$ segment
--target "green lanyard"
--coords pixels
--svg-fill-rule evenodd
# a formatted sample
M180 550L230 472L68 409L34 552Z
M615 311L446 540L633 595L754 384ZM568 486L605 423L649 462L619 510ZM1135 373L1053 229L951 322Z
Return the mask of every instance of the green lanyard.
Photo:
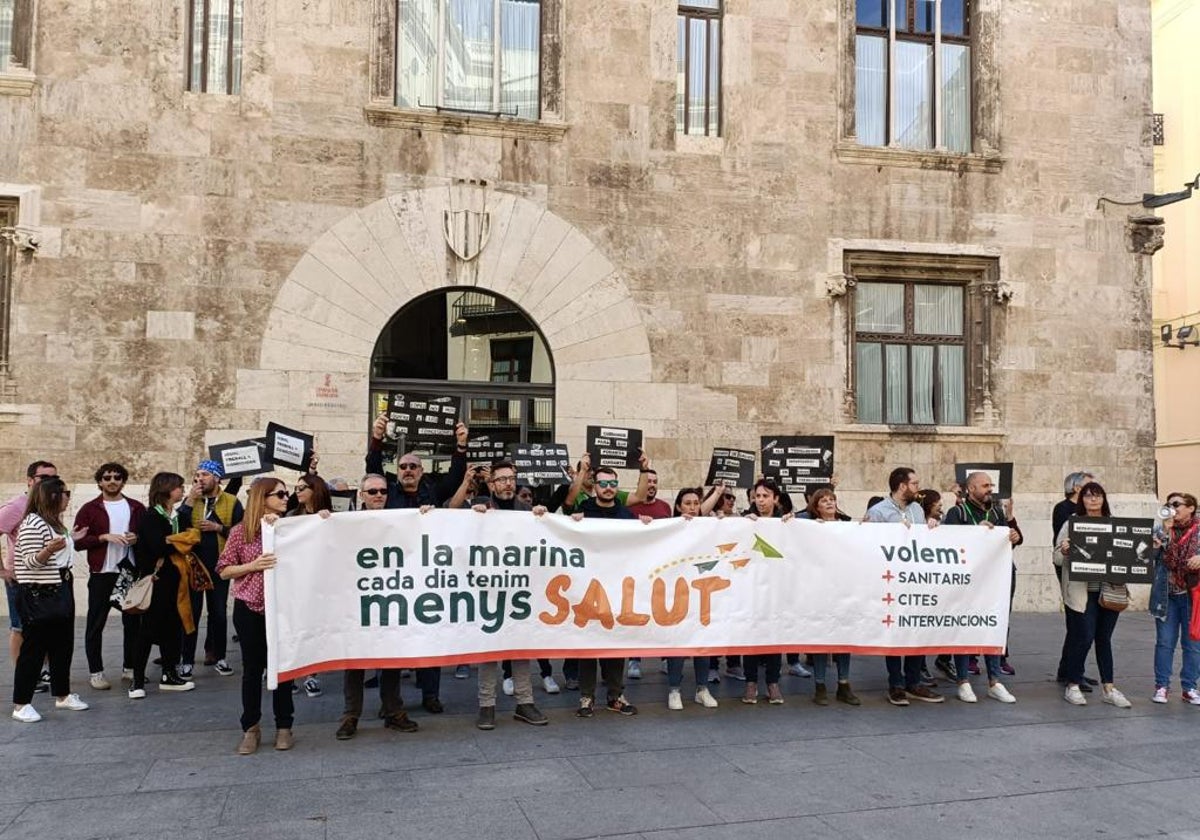
M172 529L172 534L179 534L179 527L178 516L174 511L168 515L164 508L160 505L155 505L153 509L169 521Z
M977 519L972 511L971 506L968 502L963 502L962 507L965 513L971 520L971 525L980 525L981 520ZM989 508L982 519L983 523L988 521L993 509Z

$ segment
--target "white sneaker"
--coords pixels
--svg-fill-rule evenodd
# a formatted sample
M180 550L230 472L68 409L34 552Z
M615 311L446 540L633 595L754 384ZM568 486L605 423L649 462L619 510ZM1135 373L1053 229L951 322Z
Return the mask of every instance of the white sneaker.
M987 696L1000 702L1010 704L1016 702L1016 699L1011 693L1002 683L997 682L989 686Z
M959 684L957 688L957 696L960 701L968 703L977 703L977 698L970 683L965 682Z
M799 662L789 666L787 672L790 675L803 678L808 678L812 676L812 672L801 663Z
M683 708L680 689L670 689L668 696L667 705L669 710L678 711L682 710Z
M502 691L507 696L513 696L515 689L513 679L511 678L504 678L502 682Z
M77 694L72 693L61 699L56 699L55 704L55 709L64 709L74 711L81 711L89 709L89 705L81 699Z
M98 672L90 674L89 681L89 685L95 690L111 690L111 683L107 680L102 672Z
M695 702L707 708L718 708L718 702L711 694L708 688L703 686L697 688L695 695Z
M37 712L31 704L27 704L15 709L12 713L13 720L26 723L34 723L38 722L42 719L41 715Z
M1064 700L1072 705L1081 706L1086 705L1087 701L1078 685L1068 685L1064 693Z
M124 668L122 669L121 680L124 682L132 682L134 674L133 673L133 669Z
M1162 704L1166 704L1168 701L1168 687L1164 686L1160 686L1156 688L1152 697L1152 702ZM1185 689L1184 694L1184 701L1188 700L1188 693Z
M316 697L321 696L323 692L320 684L316 677L310 676L304 680L303 687L305 692L308 697Z
M179 665L177 669L178 675L186 680L190 680L192 678L194 671L193 665Z
M561 690L557 682L554 680L553 676L547 676L543 678L543 687L548 694L559 694Z
M1183 701L1192 705L1200 705L1200 692L1194 689L1185 689L1182 693L1182 697Z
M627 672L627 677L630 679L641 679L642 676L639 661L632 660L628 663Z
M128 690L128 698L136 700L145 699L147 695L144 689L132 688Z
M1102 691L1102 698L1103 702L1116 706L1118 708L1132 708L1132 703L1115 687L1107 691Z

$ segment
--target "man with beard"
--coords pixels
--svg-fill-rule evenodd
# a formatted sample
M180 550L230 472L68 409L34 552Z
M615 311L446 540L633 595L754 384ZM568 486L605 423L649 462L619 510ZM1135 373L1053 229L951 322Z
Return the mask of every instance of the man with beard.
M965 499L945 513L943 525L967 525L1009 528L1008 539L1013 548L1024 540L1014 521L1010 523L1001 509L993 503L994 487L988 473L977 471L967 476ZM988 696L1004 703L1016 703L1015 698L999 680L1001 664L998 655L984 655L989 685ZM969 681L969 656L955 654L954 661L958 687L957 693L960 700L970 703L976 702L976 697ZM1010 612L1012 593L1015 589L1016 571L1013 565L1010 593Z
M501 461L495 463L484 473L489 494L485 496L481 495L472 500L460 499L461 493L456 495L447 506L472 509L480 514L492 510L531 512L538 517L546 513L546 507L534 507L516 498L517 476L515 467L511 462ZM514 691L517 703L513 719L537 726L546 725L549 719L534 704L529 659L515 659L511 662ZM495 729L496 688L498 676L497 662L480 663L478 671L478 693L479 711L476 725L481 731Z
M864 521L878 523L901 523L908 527L917 524L927 523L931 527L936 527L936 520L927 521L923 509L917 500L920 490L920 484L914 469L899 466L889 474L889 496L869 508ZM941 694L922 684L922 672L924 665L924 656L886 656L885 660L889 681L888 702L898 706L908 706L910 698L931 703L941 703L945 700Z
M400 692L401 669L383 669L379 672L378 683L381 705L381 714L386 728L406 733L418 731L418 724L407 716ZM359 719L362 715L365 671L360 669L347 669L344 673L344 711L334 737L338 740L350 740L356 733ZM388 498L388 481L382 474L366 474L360 482L358 507L360 511L383 510Z
M385 507L389 509L429 508L442 506L462 484L467 471L467 454L468 429L461 421L455 428L456 444L449 471L435 486L423 481L424 474L422 459L412 451L398 457L396 479L388 478L388 493ZM416 669L416 681L422 692L422 707L432 714L440 714L445 710L439 698L441 669L437 667ZM386 415L381 414L374 422L366 460L366 474L383 475L383 442L387 425Z

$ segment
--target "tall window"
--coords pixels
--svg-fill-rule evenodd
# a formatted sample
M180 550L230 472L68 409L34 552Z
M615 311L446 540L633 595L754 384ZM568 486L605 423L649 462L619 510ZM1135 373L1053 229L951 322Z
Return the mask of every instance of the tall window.
M243 0L186 0L188 7L188 32L187 55L188 66L187 89L194 92L240 94L242 69L243 27Z
M31 57L33 36L34 0L0 0L0 73L32 70Z
M687 0L678 5L676 132L684 134L719 136L721 115L721 28L722 0Z
M971 152L971 0L856 0L856 132L859 144L917 149L942 149L961 153Z
M535 119L539 118L541 13L539 0L398 0L396 68L396 104L406 108L431 108Z
M11 316L16 253L15 227L18 221L19 204L16 199L0 196L0 398L10 397L10 378Z
M940 283L900 282L860 282L855 288L855 390L859 423L913 425L962 425L966 423L966 353L964 285Z
M11 57L14 15L14 0L0 0L0 72L6 72L9 68Z

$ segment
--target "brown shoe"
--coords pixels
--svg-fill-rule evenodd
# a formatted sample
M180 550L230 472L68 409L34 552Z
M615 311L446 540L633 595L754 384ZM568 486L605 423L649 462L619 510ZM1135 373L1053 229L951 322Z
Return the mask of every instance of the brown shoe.
M827 689L826 685L822 683L818 683L815 687L813 698L812 697L814 703L821 706L827 706L829 701L828 700Z
M243 736L236 750L237 754L242 755L250 755L255 753L260 743L261 737L261 729L259 724L256 724L243 732Z
M943 695L925 686L918 685L912 688L906 688L904 693L908 698L930 703L943 703L944 699Z
M839 682L837 687L836 696L837 701L853 706L860 706L862 701L854 694L849 683L843 683Z
M286 751L291 749L294 745L294 740L291 728L282 728L277 730L274 746L275 750L280 751Z

